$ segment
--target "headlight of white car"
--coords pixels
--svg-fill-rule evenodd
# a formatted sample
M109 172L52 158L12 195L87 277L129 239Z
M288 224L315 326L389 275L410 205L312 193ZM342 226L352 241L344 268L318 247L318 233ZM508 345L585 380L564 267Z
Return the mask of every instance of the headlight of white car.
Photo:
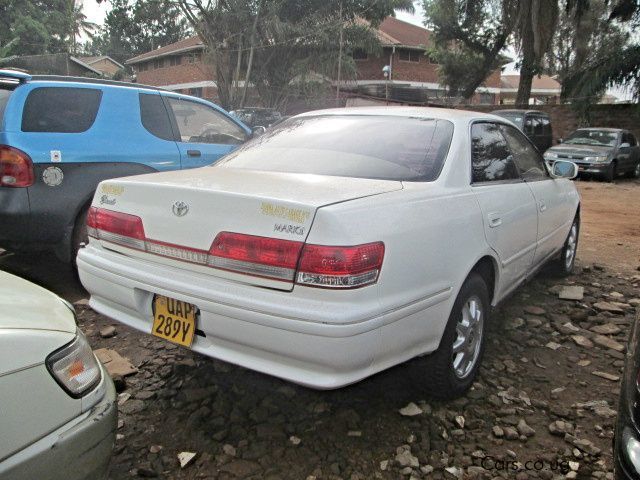
M558 154L556 153L547 151L547 152L544 153L544 158L549 160L550 159L556 159L558 158Z
M75 339L70 343L54 352L47 357L46 364L47 368L54 378L65 390L68 394L74 398L79 398L98 384L101 378L101 370L97 361L83 333L78 329Z
M584 157L584 161L591 162L599 163L603 163L607 161L608 157L606 156L586 156L588 157Z

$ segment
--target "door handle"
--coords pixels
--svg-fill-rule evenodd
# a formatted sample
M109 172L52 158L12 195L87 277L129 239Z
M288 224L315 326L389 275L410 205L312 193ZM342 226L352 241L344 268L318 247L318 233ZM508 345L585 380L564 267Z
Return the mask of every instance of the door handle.
M198 150L187 150L187 155L190 157L199 157L201 156L201 152Z
M539 204L539 208L540 212L542 212L546 211L547 208L545 203L544 201L540 201Z
M499 214L493 213L489 214L488 213L489 227L491 228L495 228L501 225L502 225L502 220Z

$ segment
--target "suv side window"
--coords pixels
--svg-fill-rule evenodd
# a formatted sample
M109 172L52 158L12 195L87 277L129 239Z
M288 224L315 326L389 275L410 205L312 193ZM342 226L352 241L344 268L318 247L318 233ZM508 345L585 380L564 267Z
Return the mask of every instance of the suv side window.
M174 115L179 133L179 141L189 143L203 143L237 145L243 143L247 137L246 132L238 125L223 114L212 108L200 103L173 97L166 97Z
M551 135L552 132L551 131L550 121L548 117L541 117L541 119L543 127L543 134L546 135Z
M150 94L140 93L139 95L141 120L144 127L151 134L161 139L171 141L175 140L168 113L161 96L157 94Z
M632 133L628 133L628 141L631 147L635 147L637 144L637 142L635 137Z
M101 89L64 87L40 87L32 90L28 95L24 105L21 130L27 132L81 133L87 131L95 122L102 96Z
M525 180L543 180L550 177L544 165L543 158L535 148L519 130L507 125L501 125L501 129L512 153L516 165L520 173Z
M498 181L515 180L520 178L507 144L497 125L492 123L476 123L472 125L471 132L472 182L474 183Z

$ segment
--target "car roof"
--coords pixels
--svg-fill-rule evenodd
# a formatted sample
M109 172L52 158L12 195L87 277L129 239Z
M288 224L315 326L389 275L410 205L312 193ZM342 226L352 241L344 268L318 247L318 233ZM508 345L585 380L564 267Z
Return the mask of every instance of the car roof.
M503 113L516 113L533 114L540 115L549 116L548 114L542 111L537 110L525 109L498 109L500 110L495 110L490 113L494 114L499 115Z
M476 119L489 119L504 122L504 118L494 115L486 113L468 110L443 108L439 107L418 107L396 106L370 106L364 107L339 108L318 110L303 113L295 116L295 118L299 118L317 116L331 116L335 115L362 116L368 115L375 116L388 116L430 118L454 121L470 121Z
M169 91L159 87L142 84L103 79L97 79L85 77L62 76L56 75L33 75L29 80L28 78L27 83L40 82L51 82L74 83L91 84L98 85L111 86L126 87L140 89L139 88L162 91Z
M618 128L602 127L585 127L583 128L579 128L575 130L578 131L582 130L595 131L605 131L614 133L617 132L625 132L626 130Z

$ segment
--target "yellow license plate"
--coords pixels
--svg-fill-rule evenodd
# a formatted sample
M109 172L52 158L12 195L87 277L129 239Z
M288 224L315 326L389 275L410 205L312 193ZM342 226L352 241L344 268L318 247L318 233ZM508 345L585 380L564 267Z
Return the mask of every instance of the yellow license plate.
M174 343L188 347L192 344L196 327L196 318L197 308L193 305L188 303L163 296L155 295L153 303L154 320L151 333L155 336L165 339Z

